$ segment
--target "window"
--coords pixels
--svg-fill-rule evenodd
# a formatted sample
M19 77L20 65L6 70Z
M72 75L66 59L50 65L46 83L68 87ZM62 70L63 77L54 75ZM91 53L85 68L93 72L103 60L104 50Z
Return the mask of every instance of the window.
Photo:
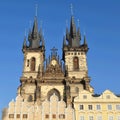
M120 116L117 116L117 120L120 120Z
M28 102L32 102L33 98L32 95L29 95L28 100Z
M110 116L109 115L108 120L114 120L113 117L114 116Z
M16 118L20 118L20 114L18 114L17 113Z
M112 105L108 105L108 110L112 110Z
M93 109L92 105L88 105L88 110L92 110Z
M35 71L35 67L36 61L34 57L32 57L31 60L31 71Z
M89 116L89 120L93 120L93 116Z
M102 116L100 115L101 116L97 116L97 120L102 120Z
M53 113L52 118L56 118L56 115L54 114Z
M78 70L79 68L79 61L78 57L74 57L73 60L73 66L74 70Z
M14 118L14 114L9 114L9 118Z
M101 110L101 106L100 105L96 105L96 110Z
M29 67L29 60L27 60L27 67Z
M64 114L60 114L59 117L60 119L64 119L65 117L65 115Z
M47 114L46 113L45 118L49 118L49 115Z
M23 118L27 118L27 114L23 114Z
M116 110L120 110L120 105L116 105Z
M107 95L106 98L109 99L110 99L110 95Z
M80 116L80 120L84 120L84 116Z
M81 104L79 108L81 109L79 110L81 110L85 109L84 108L83 104L82 106Z
M79 88L77 86L75 89L76 94L77 93L79 92Z
M83 95L83 99L87 99L87 95Z

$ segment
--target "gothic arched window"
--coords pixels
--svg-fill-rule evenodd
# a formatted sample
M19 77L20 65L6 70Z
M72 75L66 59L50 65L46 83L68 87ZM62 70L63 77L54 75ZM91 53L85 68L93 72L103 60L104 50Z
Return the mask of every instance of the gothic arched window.
M58 90L54 88L50 90L47 94L48 101L49 99L50 101L50 97L54 94L58 97L58 100L62 99L60 98L60 94Z
M36 60L33 56L31 59L31 71L35 71Z
M73 60L73 66L74 70L78 70L79 68L79 58L78 57L74 57Z

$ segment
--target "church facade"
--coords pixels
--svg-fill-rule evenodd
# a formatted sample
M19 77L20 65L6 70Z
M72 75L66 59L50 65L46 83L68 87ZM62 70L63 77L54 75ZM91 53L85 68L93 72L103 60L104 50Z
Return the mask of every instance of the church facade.
M80 28L77 28L75 23L74 16L71 16L70 24L70 28L66 28L66 34L63 40L62 55L61 59L57 53L57 49L53 46L51 54L46 60L45 55L45 50L44 37L42 33L42 29L38 30L37 16L35 16L33 27L30 31L28 35L28 40L25 36L22 50L24 55L23 70L22 76L20 78L20 85L17 90L17 95L15 100L10 101L8 107L3 110L2 120L120 120L120 96L114 95L111 91L107 90L100 95L94 94L94 88L90 84L91 79L88 74L87 57L88 47L85 35L82 43ZM29 44L26 43L29 41ZM62 58L62 63L61 61Z

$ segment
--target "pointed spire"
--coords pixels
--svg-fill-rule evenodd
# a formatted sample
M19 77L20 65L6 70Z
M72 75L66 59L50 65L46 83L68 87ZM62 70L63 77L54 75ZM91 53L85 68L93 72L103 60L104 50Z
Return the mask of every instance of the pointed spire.
M78 25L77 36L79 40L81 40L81 36L80 29L80 22L78 18Z
M63 46L66 46L66 36L64 36L63 39Z
M84 33L84 45L87 45L86 36Z
M26 36L24 38L23 46L24 48L27 47L27 43Z
M38 26L37 17L35 16L34 22L33 26L32 33L33 38L37 38L38 30Z
M76 26L74 21L74 17L72 16L71 15L71 19L70 32L71 38L77 37L76 36Z
M23 48L26 48L27 46L26 34L26 30L25 28L25 33L24 37Z
M42 46L44 46L44 38L42 30L42 22L41 20L41 25L39 33L40 37L40 39L42 42Z
M66 39L69 40L69 32L67 27L66 30Z

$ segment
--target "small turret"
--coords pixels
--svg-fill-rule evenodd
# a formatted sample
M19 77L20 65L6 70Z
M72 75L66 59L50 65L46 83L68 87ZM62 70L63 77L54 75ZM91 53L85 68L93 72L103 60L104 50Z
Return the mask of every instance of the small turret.
M84 34L84 45L87 45L86 36Z
M27 46L26 36L24 37L23 48L24 48L28 47Z

